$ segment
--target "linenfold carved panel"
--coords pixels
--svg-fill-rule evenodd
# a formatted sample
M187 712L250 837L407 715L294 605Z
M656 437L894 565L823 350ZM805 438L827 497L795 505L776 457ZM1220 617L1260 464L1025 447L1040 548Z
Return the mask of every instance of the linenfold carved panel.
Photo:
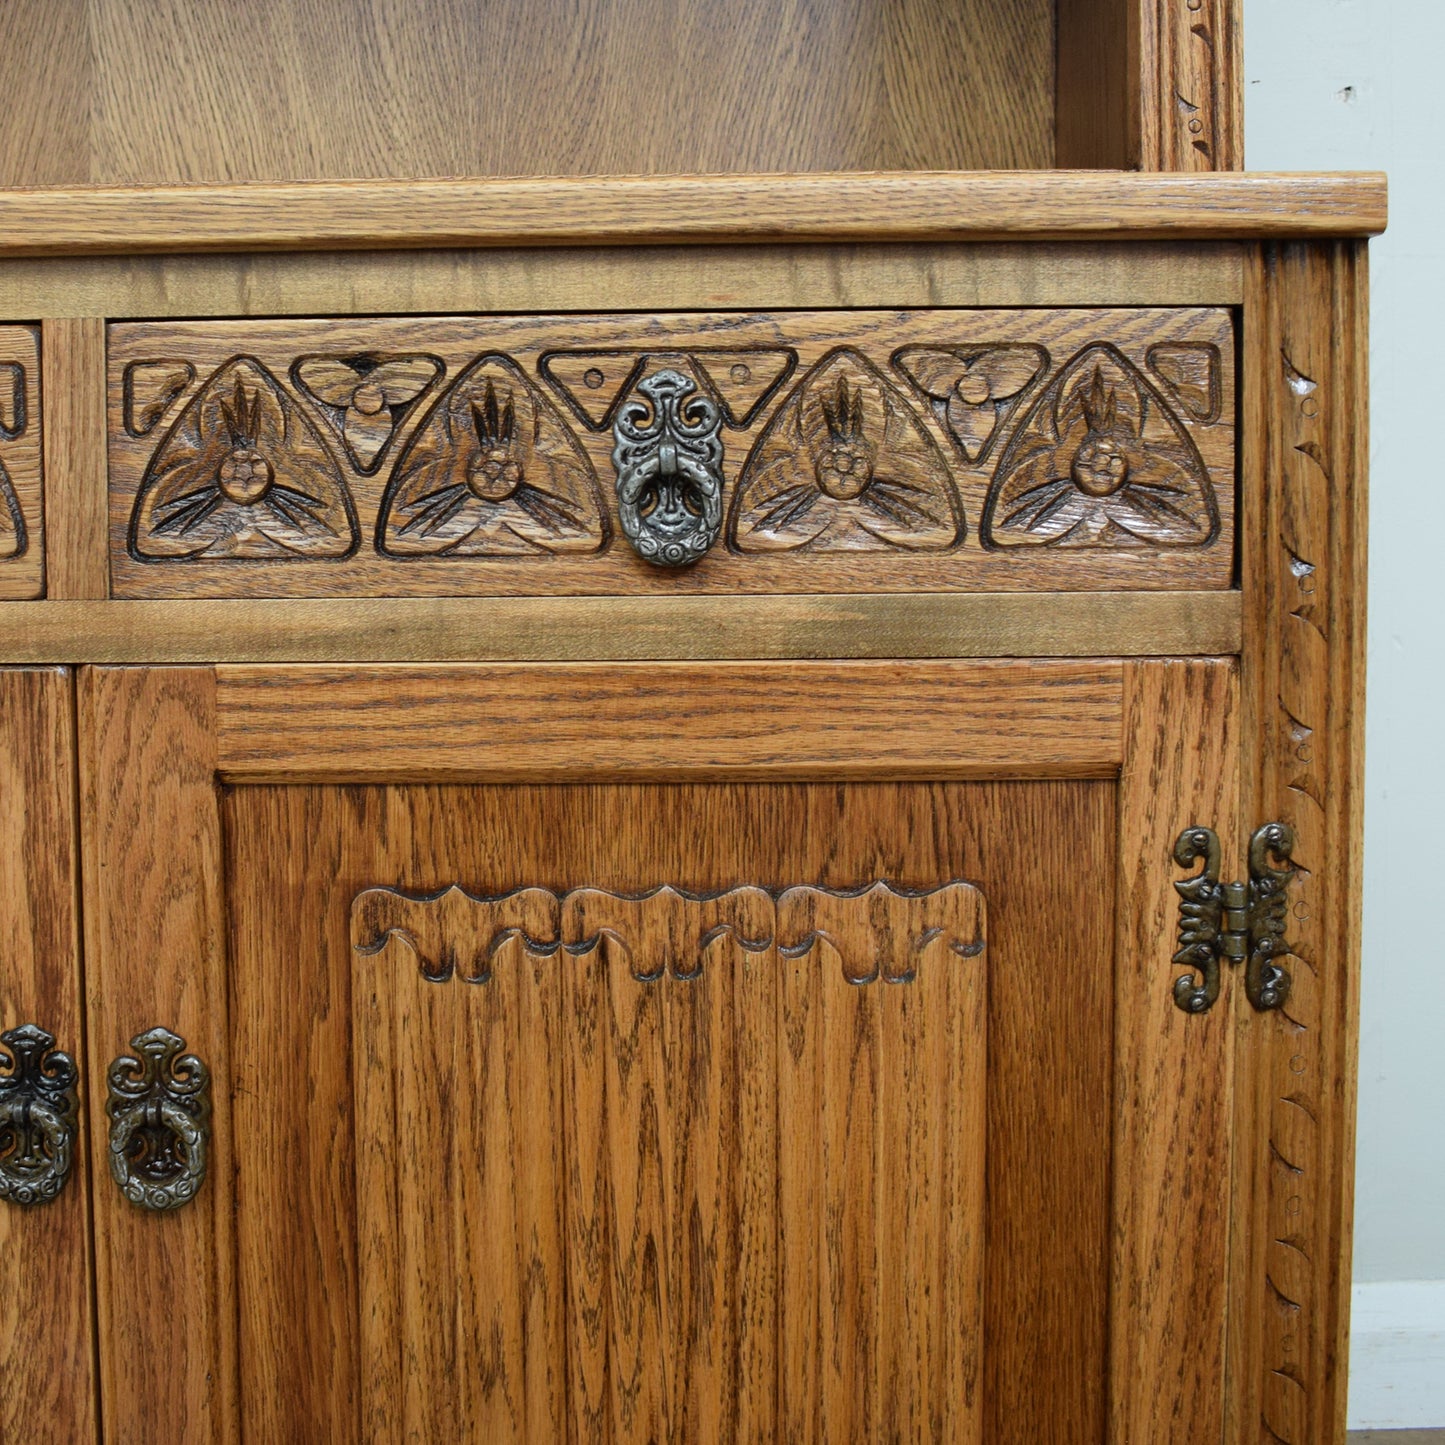
M41 538L41 427L39 381L39 347L36 329L20 326L0 326L0 598L32 598L42 595L43 548Z
M111 516L116 596L559 594L1227 587L1233 580L1235 406L1233 320L1219 307L580 316L432 317L117 323L109 328ZM620 538L613 434L618 418L646 402L644 378L673 371L719 419L722 536L706 555L658 573Z
M725 936L746 953L777 952L795 958L821 948L836 956L844 978L853 984L911 982L931 958L974 957L984 949L979 894L972 884L955 881L926 892L899 891L882 881L849 892L798 885L775 891L748 884L718 893L694 894L667 884L635 895L583 887L561 894L533 887L494 897L474 895L454 885L436 895L414 895L384 887L358 893L352 911L353 945L362 954L374 953L396 938L414 951L422 975L433 981L487 982L499 951L515 942L533 957L590 953L605 939L626 958L631 975L640 981L695 978L702 972L710 946Z

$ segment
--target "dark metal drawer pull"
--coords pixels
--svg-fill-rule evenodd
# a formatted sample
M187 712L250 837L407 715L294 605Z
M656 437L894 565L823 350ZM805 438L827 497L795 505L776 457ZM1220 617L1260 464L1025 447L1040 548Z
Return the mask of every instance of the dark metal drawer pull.
M632 401L621 408L615 420L613 458L621 528L643 560L662 566L681 567L697 562L716 541L722 526L723 445L719 435L721 419L717 404L698 392L693 380L669 368L649 376L637 386L648 402Z

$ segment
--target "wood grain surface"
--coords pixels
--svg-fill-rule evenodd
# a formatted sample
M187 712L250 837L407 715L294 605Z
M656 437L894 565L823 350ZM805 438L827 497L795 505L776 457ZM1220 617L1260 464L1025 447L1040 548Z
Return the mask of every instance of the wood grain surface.
M1228 586L1233 570L1235 380L1233 322L1223 308L1096 309L624 315L113 324L108 331L110 517L114 589L120 597L772 591ZM613 419L639 399L638 382L667 367L679 371L720 409L726 525L718 544L694 567L662 570L644 562L622 536L616 513ZM823 420L842 395L869 469L861 496L835 498L820 479L825 450L839 444ZM250 413L268 489L242 505L219 478L241 418ZM1124 451L1126 469L1107 494L1081 476L1079 459L1099 435ZM481 453L507 459L517 475L505 497L474 496L470 479ZM478 433L489 396L506 438Z
M1257 1065L1241 1090L1237 1123L1241 1164L1236 1228L1252 1245L1238 1256L1232 1345L1251 1370L1242 1372L1232 1425L1238 1440L1318 1445L1341 1438L1345 1425L1359 980L1364 717L1368 307L1364 248L1289 246L1266 250L1255 278L1249 363L1264 380L1250 398L1244 459L1249 511L1242 563L1248 598L1244 667L1247 806L1251 820L1282 820L1294 829L1296 866L1287 936L1292 989L1282 1011L1248 1019L1242 1042Z
M620 8L600 0L504 0L481 7L458 0L259 0L238 9L153 0L142 26L125 0L11 0L0 80L10 100L0 132L2 185L151 184L392 176L579 175L588 173L1047 166L1052 152L1053 26L1049 0L971 0L943 8L930 0L837 0L823 9L800 0L738 0L723 10L702 0L640 0Z
M105 367L106 327L97 318L52 320L43 323L45 396L49 427L45 459L45 505L47 525L46 596L57 599L101 599L111 595L105 504L96 496L107 475L105 396L98 374Z
M1119 783L1113 1231L1109 1430L1110 1445L1190 1445L1222 1438L1226 1382L1225 1326L1229 1276L1233 1051L1243 991L1238 973L1224 980L1225 997L1204 1015L1185 1014L1174 1002L1169 961L1175 949L1180 900L1171 882L1184 874L1171 859L1176 836L1191 825L1215 826L1221 837L1228 878L1243 876L1243 843L1237 826L1239 763L1237 672L1232 662L1193 660L1131 663L1125 667L1125 760Z
M26 322L38 317L176 318L586 311L759 309L876 306L1232 305L1243 300L1242 245L1225 241L1075 241L1058 237L1050 241L924 243L750 244L462 248L157 255L74 256L0 259L0 316Z
M1221 240L1374 235L1385 226L1385 181L1378 173L1133 174L1098 172L918 172L813 175L691 176L344 183L0 192L0 255L20 256L507 245L747 241L1000 240L1059 238Z
M986 1000L984 946L983 900L971 884L951 881L920 897L874 888L860 895L793 885L774 898L753 884L700 900L670 890L642 901L589 887L555 897L550 921L535 889L523 894L524 934L505 943L511 903L450 908L438 934L426 915L443 907L379 888L359 893L351 909L364 1436L377 1442L459 1431L472 1438L551 1440L572 1433L628 1439L719 1440L794 1438L979 1439L981 1362ZM637 878L666 865L667 835L622 849L617 817L602 823ZM437 956L490 961L437 975ZM423 1168L398 1167L397 1140L405 1136ZM607 1360L601 1382L586 1366L593 1341ZM817 1380L817 1401L798 1398L799 1386ZM582 1342L569 1379L567 1342ZM480 1347L490 1367L469 1368Z
M34 1023L55 1037L55 1047L71 1056L83 1079L88 1071L77 900L79 867L75 796L75 721L72 677L64 669L0 670L0 850L6 860L0 894L0 1030ZM51 1445L98 1445L92 1293L91 1172L85 1138L87 1101L83 1100L71 1177L56 1200L28 1208L0 1201L0 1372L0 1439Z
M41 355L38 330L34 327L0 326L0 600L41 597L44 592L46 538L42 504L42 458ZM54 448L56 438L45 438Z
M822 1421L863 1419L842 1438L884 1438L889 1379L914 1379L932 1416L898 1428L898 1438L967 1439L963 1418L998 1445L1102 1436L1106 1314L1111 922L1090 900L1111 889L1112 784L1052 782L953 785L383 788L240 787L226 794L229 906L234 954L244 1394L247 1436L285 1439L288 1420L318 1421L311 1439L352 1441L363 1400L423 1424L493 1409L491 1439L555 1439L560 1410L573 1438L653 1439L775 1439L792 1419L802 1440L821 1438ZM490 895L525 886L633 890L666 878L703 891L751 880L854 887L866 874L917 889L968 876L987 900L988 1099L970 1089L950 1133L986 1129L988 1220L951 1249L954 1280L938 1277L938 1247L910 1231L929 1217L932 1183L911 1206L873 1169L891 1140L923 1139L949 1075L929 1065L934 1088L906 1088L911 1065L875 1072L900 1035L872 1031L822 1047L818 956L771 970L734 959L724 941L707 957L732 987L716 999L669 975L649 990L610 960L561 953L544 962L504 944L488 984L423 982L405 944L362 958L352 952L352 899L375 884L433 891L456 879ZM986 1269L984 1353L944 1395L899 1348L942 1306L957 1340L972 1268ZM723 1311L724 1294L699 1288L731 1256L746 1276L814 1290L836 1268L857 1286L821 1297L822 1322L856 1320L853 1339L818 1334L811 1311L780 1319L765 1286ZM409 1258L430 1258L462 1289L428 1312L437 1274L388 1298L405 1323L398 1343L358 1303ZM363 1386L358 1343L368 1332L398 1379L431 1377L435 1395ZM910 1278L937 1278L938 1289L903 1297L886 1263L913 1238L923 1253ZM894 1223L872 1253L832 1231L877 1209ZM363 1038L394 1051L397 1093L350 1046L353 1013ZM782 1138L794 1164L784 1201L757 1187ZM829 1162L851 1098L850 1141L871 1136L876 1153L850 1149L842 1177ZM814 1226L775 1245L761 1223L778 1207ZM767 1051L796 1037L810 1068L763 1069ZM411 1099L405 1159L387 1141L386 1113ZM374 1254L358 1257L356 1181L364 1188ZM528 1292L473 1291L467 1280L516 1278L521 1268ZM384 1223L406 1196L415 1199L401 1242ZM505 1096L530 1080L527 1107L497 1112ZM909 1181L944 1177L923 1161L905 1165ZM977 1067L983 1055L949 1047L960 1069ZM554 1332L560 1317L579 1321L565 1348ZM692 1220L687 1246L675 1239L677 1212ZM1038 978L1064 975L1070 989L1039 989ZM870 1008L869 988L852 988L851 1008ZM600 1246L626 1223L626 1249ZM873 1332L882 1318L902 1322L887 1338ZM427 1170L448 1183L426 1193ZM353 1068L367 1093L353 1103Z
M1237 591L1025 594L901 594L747 597L207 600L10 603L0 610L0 663L88 662L105 663L696 660L766 658L1099 656L1225 654L1239 649L1241 600Z
M95 1177L96 1295L103 1435L108 1439L233 1445L237 1438L235 1253L233 1239L231 1087L222 839L215 771L214 679L209 669L86 669L79 679L79 750L89 1057L87 1102ZM212 1107L206 1178L193 1201L171 1214L149 1214L128 1202L110 1178L105 1076L112 1059L131 1052L130 1039L159 1024L178 1034L210 1070Z
M613 776L680 781L700 777L804 778L1108 776L1120 763L1120 662L1104 660L1074 663L922 663L886 662L342 668L217 667L217 765L233 781L328 779L362 781L439 779L577 781Z

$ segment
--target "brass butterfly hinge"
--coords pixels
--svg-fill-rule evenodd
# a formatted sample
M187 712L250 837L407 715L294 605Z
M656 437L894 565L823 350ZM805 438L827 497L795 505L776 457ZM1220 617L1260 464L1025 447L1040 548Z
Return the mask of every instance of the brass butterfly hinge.
M1285 938L1287 888L1296 871L1291 857L1295 839L1291 827L1275 821L1255 830L1249 845L1249 880L1220 883L1220 843L1215 831L1206 827L1190 827L1180 834L1174 846L1174 861L1186 868L1203 859L1202 871L1173 885L1179 893L1179 945L1172 962L1189 966L1191 972L1174 979L1173 996L1178 1008L1195 1015L1210 1010L1220 992L1221 961L1245 965L1245 993L1257 1011L1281 1008L1289 993L1291 978L1278 961L1292 952Z

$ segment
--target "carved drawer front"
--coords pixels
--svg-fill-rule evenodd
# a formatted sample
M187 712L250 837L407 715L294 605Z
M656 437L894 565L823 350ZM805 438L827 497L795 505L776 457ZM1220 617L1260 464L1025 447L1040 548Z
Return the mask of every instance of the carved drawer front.
M43 546L41 506L41 434L38 330L28 326L0 326L0 599L38 598L43 593Z
M1234 341L1232 315L1223 308L1096 309L339 319L115 324L109 331L109 466L114 590L118 596L335 595L1215 588L1232 584L1235 473ZM687 545L665 568L647 559L628 482L680 464L713 488Z

